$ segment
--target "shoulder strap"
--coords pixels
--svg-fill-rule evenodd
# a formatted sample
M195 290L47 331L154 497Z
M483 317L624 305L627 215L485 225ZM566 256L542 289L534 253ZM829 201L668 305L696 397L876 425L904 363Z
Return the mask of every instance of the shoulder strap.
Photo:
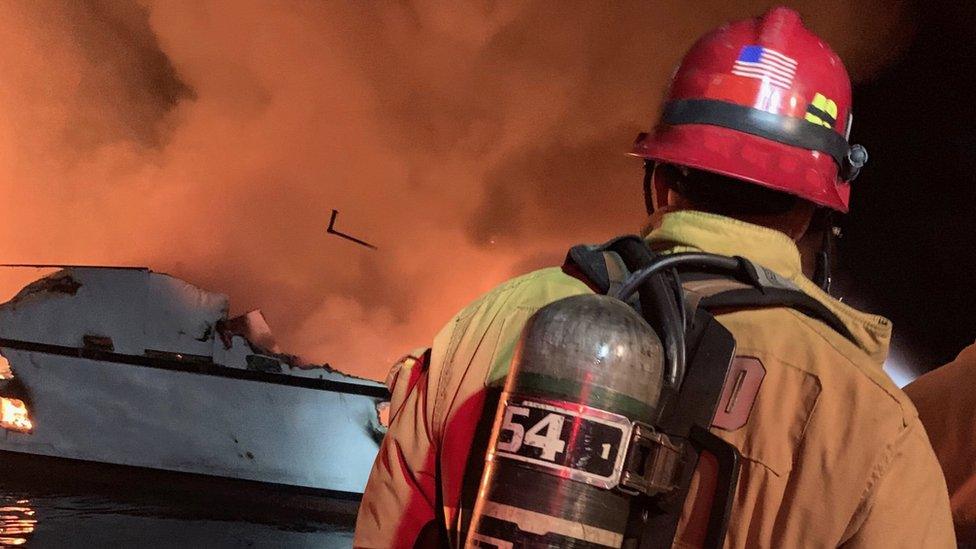
M705 273L681 273L681 279L685 294L685 305L692 312L699 307L711 311L787 307L822 322L849 340L854 341L854 337L837 315L817 300L800 290L796 286L773 271L743 258L743 264L747 267L742 280L725 274ZM575 245L569 252L563 267L565 272L581 279L599 293L612 294L640 264L655 257L642 239L632 234L615 238L601 245ZM636 243L646 251L642 254L635 254ZM639 302L635 299L632 305L639 308Z
M576 276L577 272L583 275L586 283L602 294L608 294L616 290L630 274L630 270L617 252L612 249L622 241L637 238L632 235L628 235L615 238L603 244L597 245L577 245L570 249L565 260L563 267L569 274ZM576 267L570 270L566 267Z
M774 307L786 307L791 308L807 316L821 321L848 340L854 341L854 336L836 314L831 311L820 302L799 290L779 289L767 289L763 291L756 288L738 288L728 290L703 297L699 303L700 306L710 311L729 309L735 310Z

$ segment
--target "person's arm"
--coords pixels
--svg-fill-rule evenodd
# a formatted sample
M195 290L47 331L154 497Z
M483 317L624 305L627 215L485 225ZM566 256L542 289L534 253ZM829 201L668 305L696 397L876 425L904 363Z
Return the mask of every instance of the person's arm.
M448 323L435 338L427 360L404 361L392 371L387 383L392 388L390 428L380 448L361 503L354 542L355 547L432 547L423 535L442 532L451 520L442 513L443 505L456 505L459 495L456 491L438 492L443 486L444 470L437 467L437 450L453 456L468 456L473 434L465 430L476 428L475 423L459 419L453 426L453 436L443 439L446 419L456 411L451 405L484 393L485 386L503 382L524 322L540 307L562 298L592 292L585 284L557 269L544 269L506 282L475 301ZM451 467L450 478L461 479L466 459L454 459L440 467ZM438 502L438 495L448 500Z
M841 547L847 548L955 548L956 544L945 481L924 430L916 417L910 423L886 451L867 486L865 496L853 525L856 531Z
M425 413L429 381L427 365L429 353L417 353L403 358L393 367L387 381L391 391L390 423L388 431L382 442L365 490L357 518L354 546L365 548L383 548L414 547L422 536L436 535L435 512L436 483L435 446L432 442Z
M976 394L969 390L976 375L976 343L963 350L954 361L924 374L903 389L918 409L919 417L926 430L946 478L958 541L962 545L976 547L976 460L976 422L973 418L976 413Z

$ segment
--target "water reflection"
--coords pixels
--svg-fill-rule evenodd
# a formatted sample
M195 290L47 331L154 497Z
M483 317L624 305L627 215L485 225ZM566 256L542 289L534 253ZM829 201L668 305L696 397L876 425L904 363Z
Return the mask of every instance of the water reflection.
M305 515L277 512L269 505L267 509L241 508L226 504L213 505L190 499L129 498L118 494L88 493L52 493L44 490L26 491L20 487L14 490L0 482L0 547L181 547L257 547L346 548L352 545L353 516L347 514Z
M36 511L30 507L30 501L26 499L20 499L13 501L8 497L0 499L3 505L0 509L0 547L8 547L24 545L34 531L37 521L35 517Z

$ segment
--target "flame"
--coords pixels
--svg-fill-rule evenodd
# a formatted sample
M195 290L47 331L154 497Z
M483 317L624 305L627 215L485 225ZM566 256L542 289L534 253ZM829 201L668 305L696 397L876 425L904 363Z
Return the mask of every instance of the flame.
M377 404L376 406L377 418L380 425L384 428L388 428L389 426L391 417L390 402L385 401Z
M9 363L5 357L0 356L0 380L11 379L13 376Z
M697 35L725 21L760 13L764 2L662 0L658 10L639 2L606 2L568 11L554 2L273 2L253 0L205 0L190 2L88 0L84 2L0 2L0 254L6 262L146 265L229 297L237 312L262 307L284 350L358 374L382 380L397 357L428 340L468 302L505 279L542 266L559 265L571 243L601 241L636 229L643 220L639 162L624 155L634 135L651 124L670 70ZM909 40L915 19L908 3L879 0L795 0L811 27L839 51L853 74L863 77L891 60ZM0 268L0 300L20 290L34 271ZM340 209L339 228L380 247L377 253L326 233L331 209ZM871 13L869 22L850 13Z
M4 397L0 397L0 427L10 430L25 433L30 433L33 428L33 424L30 418L26 405L22 400Z

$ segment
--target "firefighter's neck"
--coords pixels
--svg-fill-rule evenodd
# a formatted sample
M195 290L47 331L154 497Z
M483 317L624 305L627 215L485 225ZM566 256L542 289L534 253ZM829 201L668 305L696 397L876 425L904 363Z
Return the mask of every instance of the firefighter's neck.
M799 242L809 229L816 207L813 203L805 201L798 201L796 205L788 211L780 214L751 214L729 215L738 220L772 229L785 234L795 242ZM702 210L692 202L676 191L669 189L663 204L659 203L652 220L660 211L662 215L668 211L693 210Z
M824 250L824 231L831 229L829 228L814 229L809 230L796 242L801 258L801 268L803 275L809 279L814 280L817 269L817 256L822 252L826 252L829 258L830 250Z
M776 230L786 235L796 243L800 252L803 274L809 278L813 276L816 266L816 255L821 248L822 235L817 231L810 231L810 227L816 207L814 204L801 200L793 209L782 214L768 215L739 215L731 216L738 220ZM654 196L656 209L651 215L642 233L646 235L659 225L664 215L671 212L686 210L701 210L679 193L668 189L666 196Z

